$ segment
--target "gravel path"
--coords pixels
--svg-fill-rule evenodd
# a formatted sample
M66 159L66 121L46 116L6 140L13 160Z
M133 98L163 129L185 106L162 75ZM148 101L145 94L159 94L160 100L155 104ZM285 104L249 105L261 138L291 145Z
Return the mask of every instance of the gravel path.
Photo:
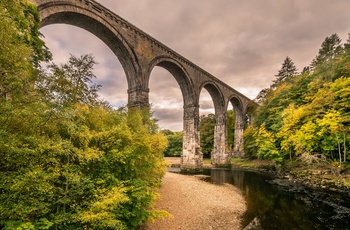
M190 176L177 174L168 172L163 179L162 186L159 192L161 196L156 205L156 209L166 210L173 215L173 218L168 218L164 220L157 220L153 223L148 223L141 229L150 230L194 230L217 229L228 230L240 229L240 217L246 209L246 205L243 197L238 189L231 185L217 185L202 181L198 176Z

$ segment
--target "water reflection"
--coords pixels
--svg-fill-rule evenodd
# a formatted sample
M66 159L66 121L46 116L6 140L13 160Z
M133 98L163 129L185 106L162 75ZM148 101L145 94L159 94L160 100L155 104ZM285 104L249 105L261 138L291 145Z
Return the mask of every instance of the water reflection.
M331 197L324 194L313 193L307 190L303 191L295 192L286 191L283 187L268 183L272 178L257 173L238 170L234 170L212 169L206 173L211 176L210 181L217 184L228 183L233 184L241 190L247 202L247 210L243 215L241 223L243 227L249 226L245 229L339 229L350 229L350 201L349 197L342 197L335 201L330 199Z

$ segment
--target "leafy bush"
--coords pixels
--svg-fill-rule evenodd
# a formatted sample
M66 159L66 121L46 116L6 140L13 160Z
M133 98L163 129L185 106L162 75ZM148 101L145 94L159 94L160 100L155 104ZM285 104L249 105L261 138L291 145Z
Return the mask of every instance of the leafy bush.
M7 31L0 34L2 43L0 47L0 206L0 229L136 229L142 222L164 214L164 212L150 209L158 195L156 191L165 172L162 152L166 147L167 141L163 134L159 133L157 127L148 110L119 109L114 111L107 103L99 101L97 93L99 86L91 84L94 76L91 70L95 63L91 55L85 55L77 58L72 56L68 63L60 66L51 63L47 71L41 71L37 68L39 63L49 57L48 51L39 38L39 18L34 6L25 1L8 1L0 0L1 31Z

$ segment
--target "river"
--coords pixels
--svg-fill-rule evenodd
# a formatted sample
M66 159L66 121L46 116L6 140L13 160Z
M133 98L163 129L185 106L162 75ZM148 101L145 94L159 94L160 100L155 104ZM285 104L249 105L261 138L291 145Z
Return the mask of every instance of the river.
M242 217L242 226L247 226L246 229L264 229L268 230L277 229L305 229L309 230L316 229L350 229L350 198L341 196L336 194L324 193L320 191L309 190L302 187L289 187L278 185L274 182L274 178L269 176L258 173L239 170L211 169L204 172L211 177L206 181L218 184L227 183L231 184L239 188L242 192L247 204L247 210Z

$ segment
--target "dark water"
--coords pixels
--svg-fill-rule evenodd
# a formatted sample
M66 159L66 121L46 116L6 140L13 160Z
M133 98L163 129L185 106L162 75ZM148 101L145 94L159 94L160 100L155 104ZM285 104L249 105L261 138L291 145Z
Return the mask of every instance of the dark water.
M205 173L210 176L210 182L219 184L226 183L232 184L241 190L245 198L247 205L247 210L243 215L241 223L243 227L249 226L245 229L264 229L268 230L273 229L305 229L309 230L316 229L350 229L350 197L342 197L335 194L329 194L303 189L293 189L293 191L285 187L271 183L274 178L257 173L238 170L211 169Z

